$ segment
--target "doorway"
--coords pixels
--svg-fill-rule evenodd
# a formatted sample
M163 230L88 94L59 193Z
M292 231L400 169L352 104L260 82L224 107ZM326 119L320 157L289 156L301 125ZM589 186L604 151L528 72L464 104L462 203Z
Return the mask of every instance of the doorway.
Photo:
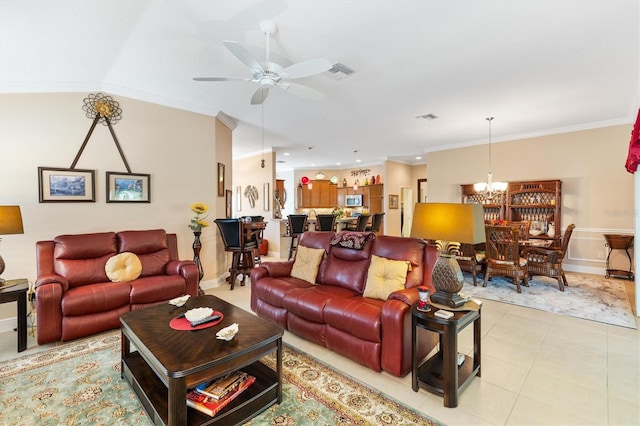
M422 203L426 203L427 201L427 179L417 179L418 197L418 201L416 202Z
M413 189L410 187L402 187L400 195L400 202L401 236L404 237L410 237L413 215Z

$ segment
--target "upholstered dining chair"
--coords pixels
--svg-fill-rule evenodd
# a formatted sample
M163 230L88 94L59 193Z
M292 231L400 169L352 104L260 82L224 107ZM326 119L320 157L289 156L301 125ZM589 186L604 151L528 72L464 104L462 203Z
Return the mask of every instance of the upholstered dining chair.
M487 281L493 276L507 276L512 278L518 293L521 293L520 281L523 281L524 285L528 287L528 275L527 260L520 257L519 250L519 239L520 229L515 226L497 226L485 225L486 246L485 257L487 262L486 271L484 278L483 287L486 287Z
M297 238L301 235L306 231L307 227L307 223L308 215L288 215L288 220L289 236L291 240L288 257L289 261L292 257L293 253L297 248Z
M355 225L347 226L347 230L360 232L364 232L365 231L368 224L369 220L372 216L368 214L361 214L357 219Z
M371 220L371 224L370 226L366 226L365 231L369 231L373 232L378 233L382 224L382 221L385 214L384 212L380 213L374 213Z
M316 216L317 222L317 226L316 230L323 231L334 231L336 222L336 216L332 214L319 214Z
M525 249L523 253L528 263L528 273L529 277L536 275L546 276L557 279L560 291L564 291L564 286L568 285L565 274L562 267L562 263L567 251L570 238L575 227L575 224L571 224L566 229L563 235L562 242L560 247L545 248L539 247L530 247Z
M249 273L254 266L254 251L257 246L253 240L244 240L242 230L242 222L238 219L223 219L219 218L214 221L218 227L226 252L232 253L232 261L229 270L230 275L227 279L233 291L237 275L243 275L241 285L244 285L245 279L249 277Z

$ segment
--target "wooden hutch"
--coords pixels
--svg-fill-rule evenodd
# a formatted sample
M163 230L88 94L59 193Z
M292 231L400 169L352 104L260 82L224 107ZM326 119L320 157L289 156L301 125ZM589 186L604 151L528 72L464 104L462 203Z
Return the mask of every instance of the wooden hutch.
M492 200L486 200L484 193L476 193L472 184L461 185L461 191L462 203L476 203L483 204L485 222L500 219L510 221L530 221L532 233L539 231L539 235L530 235L537 239L554 239L554 245L560 245L562 228L561 217L561 190L562 182L558 180L540 180L535 181L509 182L505 194L495 195Z

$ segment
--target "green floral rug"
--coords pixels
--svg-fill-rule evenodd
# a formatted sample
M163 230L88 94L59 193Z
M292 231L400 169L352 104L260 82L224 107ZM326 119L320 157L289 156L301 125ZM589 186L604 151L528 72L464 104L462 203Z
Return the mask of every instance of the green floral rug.
M151 425L150 421L131 388L120 376L120 331L113 331L76 341L36 354L24 356L0 363L0 425ZM436 420L423 416L409 408L285 344L283 359L283 402L273 406L250 421L249 425L417 425L439 425ZM273 368L274 358L265 358L265 363Z

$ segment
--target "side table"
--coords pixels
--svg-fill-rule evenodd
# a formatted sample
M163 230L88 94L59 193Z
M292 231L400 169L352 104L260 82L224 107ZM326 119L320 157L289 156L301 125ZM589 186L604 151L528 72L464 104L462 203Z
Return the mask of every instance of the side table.
M475 376L481 377L480 361L481 357L481 305L478 310L462 311L451 311L455 315L449 319L443 319L433 315L439 309L432 307L429 312L422 312L417 309L417 303L411 307L412 321L412 389L416 392L421 388L444 397L444 407L457 407L459 394L464 390ZM417 328L419 327L439 334L439 352L424 361L417 358L418 337ZM473 358L465 355L465 359L461 366L457 366L458 350L457 336L459 332L472 323L474 327L474 349Z
M18 340L17 349L19 353L26 349L27 343L27 292L29 288L28 279L17 279L15 280L8 280L4 283L8 286L0 289L0 303L4 303L16 301L17 303L17 328Z

